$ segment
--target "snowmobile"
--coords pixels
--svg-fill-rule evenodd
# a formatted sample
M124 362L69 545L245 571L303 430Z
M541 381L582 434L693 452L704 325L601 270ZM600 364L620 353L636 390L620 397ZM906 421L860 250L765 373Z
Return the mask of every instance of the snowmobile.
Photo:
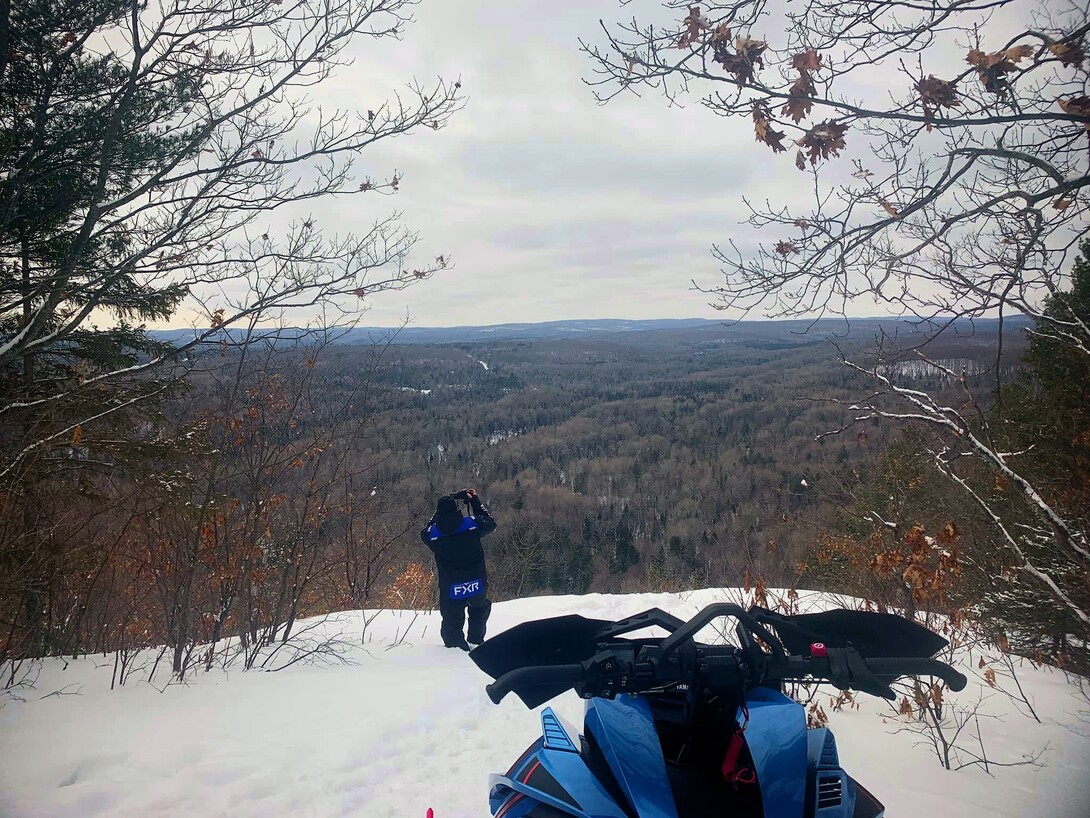
M486 641L469 653L475 664L495 680L485 688L494 704L513 692L531 709L572 688L587 701L582 735L575 733L547 706L541 713L542 733L503 775L490 775L489 807L494 818L880 818L885 807L840 766L834 734L826 727L808 728L804 707L783 693L791 682L819 682L895 700L890 684L900 676L935 676L957 692L966 686L965 676L933 657L948 642L922 626L890 614L843 610L787 616L762 608L720 603L708 606L687 622L656 608L615 622L570 615L523 623ZM703 644L694 637L724 616L735 620L733 643ZM669 634L663 637L640 636L636 632L656 626Z

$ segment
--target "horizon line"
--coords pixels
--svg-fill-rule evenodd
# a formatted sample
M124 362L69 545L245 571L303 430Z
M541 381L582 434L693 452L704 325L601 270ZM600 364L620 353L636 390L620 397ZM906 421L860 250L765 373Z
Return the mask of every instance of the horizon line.
M832 321L849 323L855 321L893 321L911 323L943 323L935 319L914 318L906 316L870 315L866 316L831 316L816 318L770 318L766 317L726 318L721 319L697 317L679 318L570 318L541 321L510 321L492 324L416 325L411 323L398 325L372 325L344 327L345 331L352 330L356 331L377 330L389 331L486 329L519 326L533 327L572 323L597 323L614 322L637 323L664 322L701 322L711 324L735 325L745 323L804 323L811 324ZM189 326L151 328L149 332L203 331L210 328ZM258 329L309 329L301 325L284 326L270 325L263 328L259 324ZM998 317L963 317L954 320L977 321L998 321ZM1021 313L1004 317L1014 319L1026 317Z

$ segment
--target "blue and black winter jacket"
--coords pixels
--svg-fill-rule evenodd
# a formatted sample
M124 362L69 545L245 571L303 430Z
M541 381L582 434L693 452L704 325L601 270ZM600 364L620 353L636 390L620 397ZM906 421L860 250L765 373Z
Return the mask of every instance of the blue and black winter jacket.
M485 592L487 580L485 560L481 539L496 529L497 524L478 497L471 499L472 516L463 517L460 511L434 515L429 523L420 533L422 542L429 547L435 556L441 593L445 597L456 599L463 595L474 595ZM470 585L479 579L479 586ZM472 593L465 591L468 586Z

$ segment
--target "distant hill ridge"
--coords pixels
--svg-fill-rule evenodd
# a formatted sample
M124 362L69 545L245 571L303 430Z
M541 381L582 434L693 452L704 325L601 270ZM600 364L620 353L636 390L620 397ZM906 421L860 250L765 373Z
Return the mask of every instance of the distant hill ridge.
M519 340L547 340L665 330L736 329L746 334L756 334L768 337L798 337L804 333L818 339L832 333L844 334L845 319L831 318L816 321L803 320L781 321L748 320L739 322L717 319L690 318L686 319L582 319L527 323L511 323L477 326L392 328L388 327L356 327L339 335L336 342L346 344L365 344L394 338L396 344L436 344ZM849 320L850 334L871 333L881 327L898 327L902 332L912 330L912 325L903 319L877 318L853 318ZM152 330L151 335L161 340L182 344L193 337L193 329ZM1030 322L1023 315L1006 319L1009 329L1025 326ZM995 328L997 319L977 319L976 328ZM281 331L287 339L303 330L285 329ZM241 330L224 330L232 335L241 335ZM966 331L970 322L963 321Z

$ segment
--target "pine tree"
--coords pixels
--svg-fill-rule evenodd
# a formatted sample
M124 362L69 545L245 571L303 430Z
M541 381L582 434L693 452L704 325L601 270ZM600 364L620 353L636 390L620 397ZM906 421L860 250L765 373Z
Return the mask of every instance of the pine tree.
M178 83L165 95L162 89L125 88L126 66L112 54L88 54L74 32L94 32L119 23L131 9L131 3L112 0L70 4L30 2L11 18L8 33L10 59L3 76L0 129L7 175L0 190L0 251L8 261L0 281L0 330L8 341L0 358L7 370L22 368L25 381L47 383L70 374L79 361L114 367L134 363L136 353L163 349L130 322L169 318L185 291L184 286L168 282L153 287L137 280L136 266L125 261L136 239L129 223L91 234L85 229L85 214L108 197L121 196L136 178L150 174L185 147L181 135L160 133L148 126L165 110L195 104L200 90L192 83ZM93 312L110 320L109 327L90 326L72 318ZM130 98L122 109L114 102L119 89L125 89Z
M93 56L82 49L75 32L91 32L121 21L131 9L130 3L98 1L72 4L28 3L6 20L7 49L0 100L0 141L5 178L0 185L0 335L5 341L0 358L0 404L4 409L3 463L16 466L5 475L9 517L3 550L4 568L23 582L23 610L38 653L49 649L49 635L39 626L51 584L63 572L56 562L65 551L52 545L47 497L94 492L93 472L113 471L141 450L132 437L134 426L151 406L148 399L166 394L163 383L153 378L106 381L93 390L79 390L81 381L136 365L142 357L164 353L169 347L147 336L142 323L169 318L185 293L184 286L168 282L153 287L140 283L126 257L136 240L128 224L89 235L80 228L102 198L121 195L135 177L150 174L178 149L178 138L158 133L147 125L164 105L193 104L197 89L179 87L172 100L142 89L134 89L124 117L110 116L114 91L125 86L125 67L110 54ZM117 160L100 164L95 156L108 149Z
M1071 271L1071 287L1048 298L1044 308L1049 320L1036 322L1030 336L1029 348L1024 358L1025 370L1019 382L1006 390L996 412L1003 422L992 425L1007 434L1006 449L1019 453L1018 460L1046 500L1070 521L1076 535L1090 531L1090 357L1073 347L1071 338L1061 333L1064 324L1090 326L1090 240L1084 242ZM1011 641L1024 651L1042 645L1044 656L1090 669L1090 653L1086 649L1087 628L1070 611L1033 583L1011 576L992 597L992 614L1013 636ZM1059 544L1054 533L1033 538L1035 561L1055 576L1068 595L1086 610L1090 610L1090 567L1073 560ZM1004 510L1015 526L1025 529L1033 522L1023 506L1022 498L1001 480L996 480L995 493L1011 495Z
M102 387L89 394L68 394L72 384L136 364L144 356L164 353L171 347L148 336L142 323L168 319L186 293L185 285L173 282L146 283L126 257L142 238L126 223L87 235L85 215L107 197L121 196L134 179L152 173L183 147L178 136L160 133L148 126L167 107L193 105L198 89L180 82L171 95L136 88L121 117L113 109L117 89L125 86L125 67L112 54L96 55L85 52L74 32L93 32L122 21L132 4L113 0L71 4L29 3L11 18L7 30L10 57L3 74L0 133L6 177L0 187L0 256L8 262L0 266L0 335L6 342L0 355L0 404L32 434L18 442L24 446L117 404L158 391L148 379L127 383L124 398L119 389ZM64 397L49 402L49 422L43 426L44 413L31 406L20 412L20 402L48 399L55 394ZM80 428L76 436L86 443L87 429ZM102 152L110 152L112 161L99 161Z

